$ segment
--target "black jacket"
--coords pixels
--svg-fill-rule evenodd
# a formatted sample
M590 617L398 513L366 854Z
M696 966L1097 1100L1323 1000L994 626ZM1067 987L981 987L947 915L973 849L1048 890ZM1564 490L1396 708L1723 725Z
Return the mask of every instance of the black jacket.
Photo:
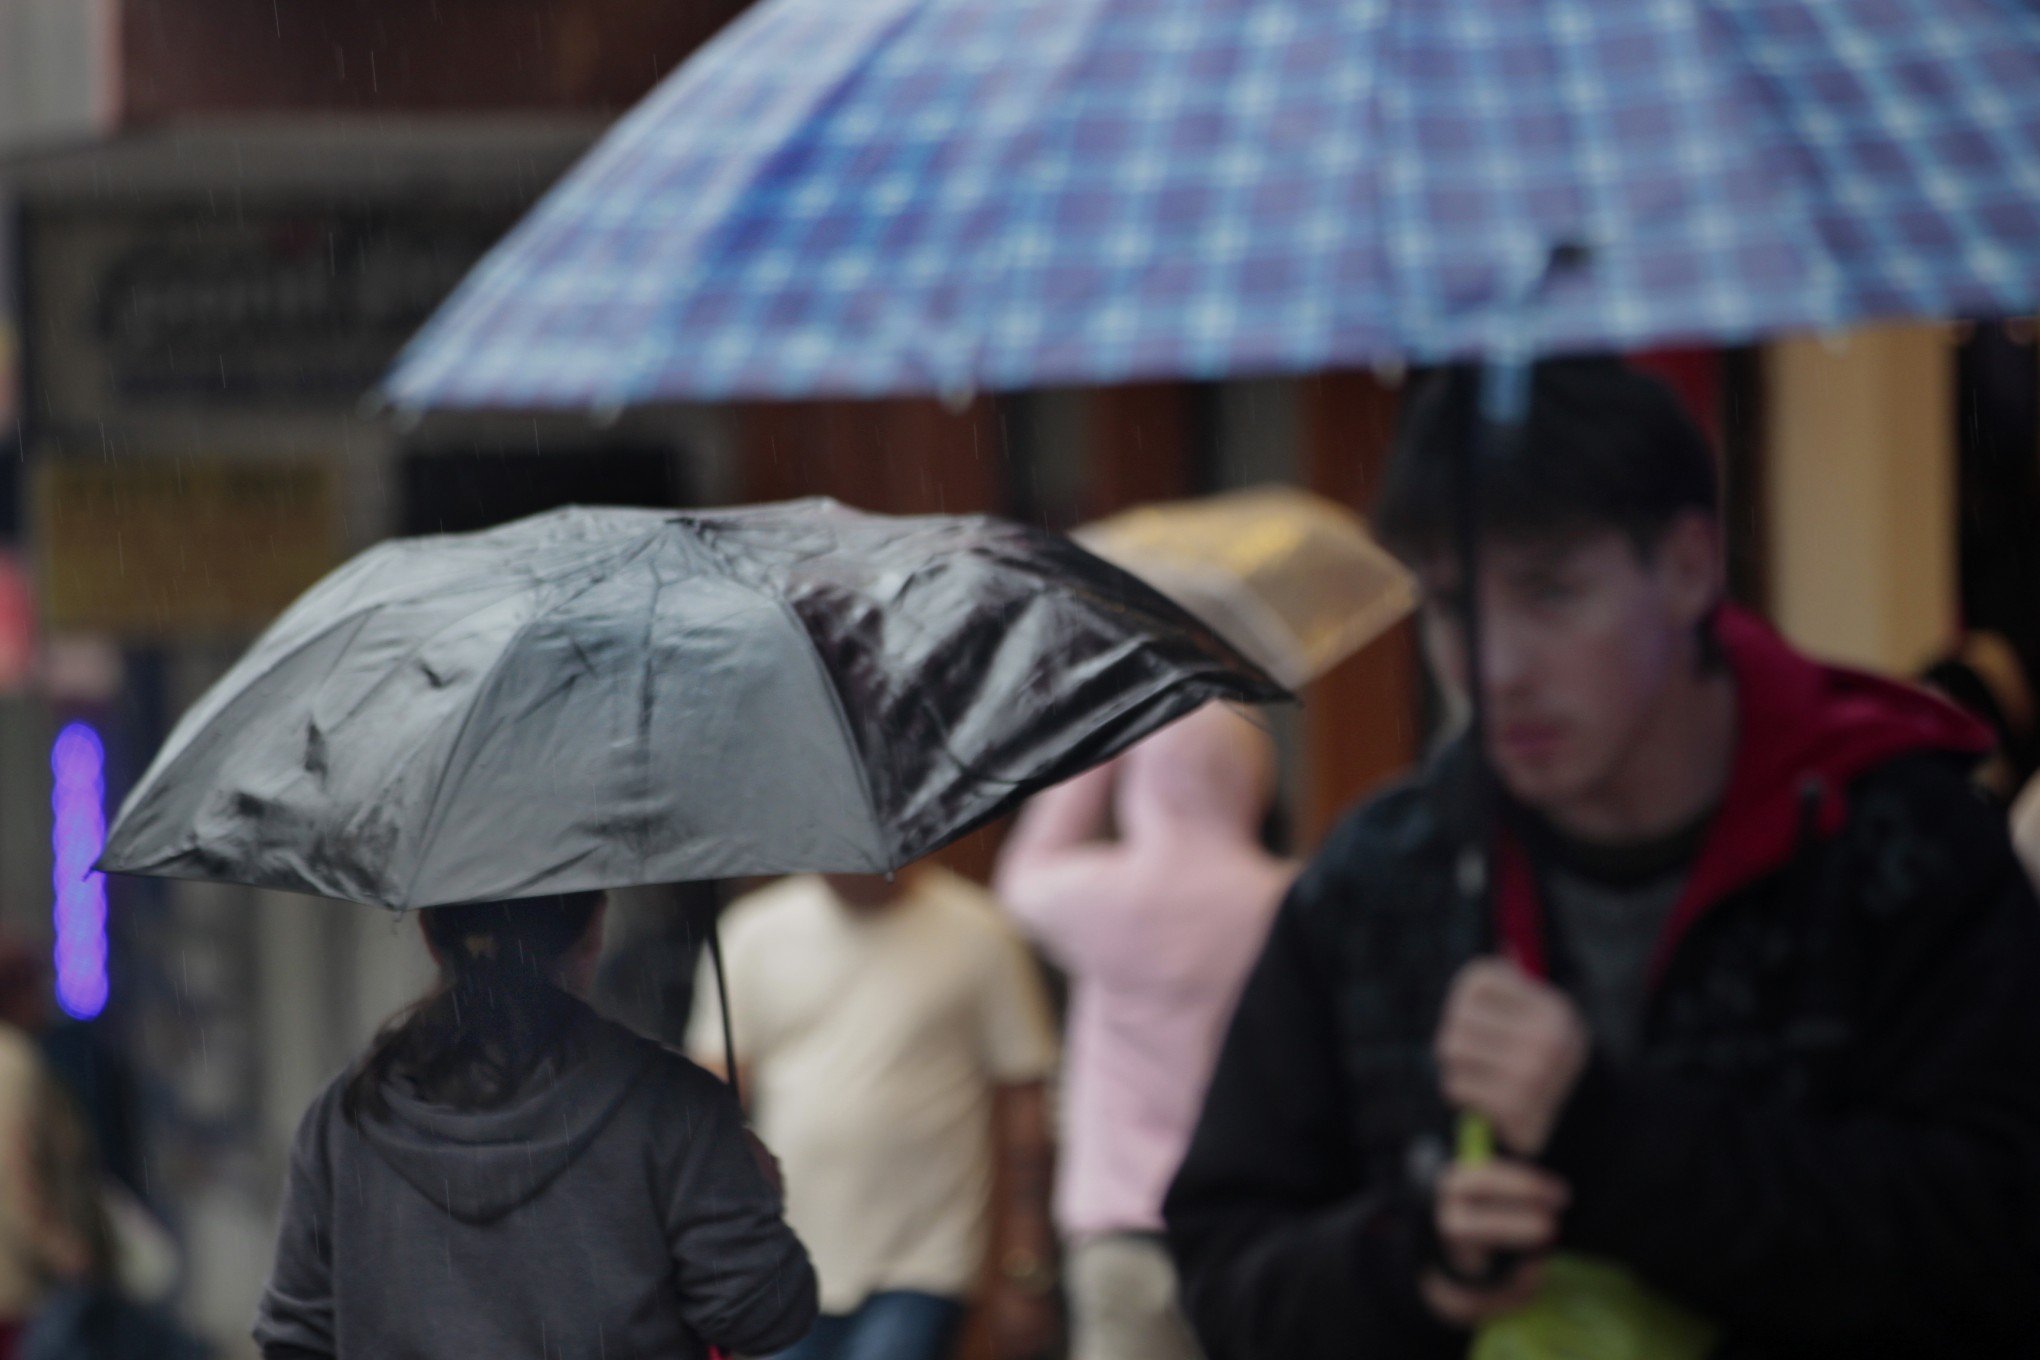
M1965 780L1978 735L1955 712L1915 691L1804 661L1753 620L1726 613L1719 630L1738 681L1740 740L1728 791L1663 943L1640 1063L1619 1071L1596 1059L1571 1097L1544 1160L1573 1186L1561 1248L1607 1256L1722 1324L1724 1357L1999 1356L2040 1352L2040 922L1998 813ZM1196 1135L1165 1209L1190 1315L1213 1360L1460 1356L1468 1337L1433 1320L1416 1296L1430 1211L1429 1178L1446 1155L1448 1128L1430 1050L1448 981L1465 961L1501 943L1534 967L1545 953L1534 869L1505 842L1494 918L1454 889L1454 865L1469 838L1451 790L1463 753L1450 753L1419 781L1376 798L1342 825L1287 899L1240 1004Z

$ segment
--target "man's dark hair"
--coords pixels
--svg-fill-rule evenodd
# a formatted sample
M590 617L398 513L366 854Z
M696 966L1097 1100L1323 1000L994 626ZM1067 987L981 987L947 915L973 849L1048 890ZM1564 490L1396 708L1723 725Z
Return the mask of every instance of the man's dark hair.
M1717 469L1704 437L1667 386L1613 358L1568 358L1539 362L1532 371L1528 420L1520 435L1498 451L1484 451L1478 461L1480 532L1485 539L1534 540L1599 529L1618 529L1648 554L1675 517L1690 510L1718 514ZM1478 436L1480 371L1473 366L1452 366L1424 372L1409 384L1396 451L1375 508L1376 530L1390 550L1411 563L1430 560L1454 542L1463 447Z

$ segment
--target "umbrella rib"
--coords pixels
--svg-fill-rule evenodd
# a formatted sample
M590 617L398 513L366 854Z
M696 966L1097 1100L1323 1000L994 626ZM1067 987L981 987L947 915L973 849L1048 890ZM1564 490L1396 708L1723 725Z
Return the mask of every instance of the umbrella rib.
M877 812L864 752L855 735L833 675L798 614L784 597L746 582L749 587L778 607L812 658L836 720L841 738L852 756L852 762L873 836L885 859L885 872L889 874L898 867L896 848Z
M244 676L238 675L239 668L250 659L245 657L221 678L219 685L233 684L235 693L244 691L346 627L363 628L376 616L389 609L411 603L410 599L375 598L351 603L348 612L338 615L287 650L271 658L258 670ZM404 655L403 664L408 665L415 661L420 653L443 633L464 621L464 617L449 620L418 640ZM388 549L409 546L409 541L399 540L370 550L347 567L381 566L383 556L399 556ZM328 578L317 585L271 625L273 631L301 605L322 591L332 581ZM179 722L179 728L202 712L210 691ZM149 783L146 773L136 786L138 791ZM366 587L356 585L356 596L366 593ZM208 713L207 724L218 715ZM172 749L167 742L163 751Z
M218 715L231 705L232 696L223 699L192 732L184 743L173 746L174 740L195 717L211 697L208 692L182 718L131 788L109 834L110 845L121 829L121 822L129 811L139 807L158 790L154 787L167 770ZM359 629L380 605L369 605L359 612L345 615L314 633L297 646L270 659L262 668L241 680L235 695L244 693L250 684L264 679L307 650L349 627ZM233 678L231 669L221 681Z
M652 715L654 704L654 676L655 640L661 603L667 582L655 564L651 571L652 587L648 597L641 639L641 658L636 728L641 795L648 807L656 781L651 745ZM650 859L651 834L648 818L635 823L632 828L638 878L644 878Z
M367 619L387 605L387 601L377 600L356 606L332 619L288 650L266 659L260 668L244 676L236 674L248 663L264 639L259 639L249 654L242 657L219 679L220 686L232 680L238 693L255 682L266 678L295 658L345 628L365 626ZM129 793L129 801L150 787L152 777L173 748L174 738L202 712L208 723L218 710L207 711L214 690L208 690L183 716ZM373 548L339 570L368 576L368 565L379 566L393 545L385 544ZM264 633L274 630L309 598L335 582L331 576L320 582L281 614ZM357 595L362 588L354 584Z
M696 542L724 566L728 579L768 601L781 612L810 655L828 698L844 745L849 750L873 837L883 856L887 874L897 868L898 850L877 812L864 753L855 736L833 675L800 617L785 596L756 582L721 545L717 537L717 526L705 517L681 516L682 520L692 531ZM802 506L818 502L838 509L832 497L814 497L791 505Z
M415 906L415 888L428 863L429 848L440 817L445 784L484 695L489 691L506 658L523 639L531 627L550 618L614 576L658 543L656 534L647 534L632 550L619 554L612 569L605 572L591 572L587 580L516 627L473 689L469 703L435 775L431 794L426 802L419 835L421 851L405 887L403 906Z

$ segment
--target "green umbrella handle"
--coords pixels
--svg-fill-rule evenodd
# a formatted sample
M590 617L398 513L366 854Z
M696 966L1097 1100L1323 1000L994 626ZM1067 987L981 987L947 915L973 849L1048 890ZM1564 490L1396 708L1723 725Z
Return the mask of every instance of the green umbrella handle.
M1492 1123L1484 1116L1470 1112L1462 1112L1458 1119L1454 1164L1471 1167L1485 1165L1494 1161L1498 1153ZM1502 1283L1512 1276L1525 1256L1519 1251L1496 1251L1491 1254L1483 1271L1459 1282L1479 1287L1492 1287Z
M1495 1138L1492 1125L1484 1116L1470 1112L1460 1114L1458 1123L1455 1162L1463 1166L1480 1166L1492 1162L1496 1154Z

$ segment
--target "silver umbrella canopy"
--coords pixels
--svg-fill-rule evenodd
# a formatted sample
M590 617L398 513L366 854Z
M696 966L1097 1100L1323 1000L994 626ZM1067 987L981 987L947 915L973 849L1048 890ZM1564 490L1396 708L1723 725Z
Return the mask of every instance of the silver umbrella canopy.
M1142 584L1057 536L986 518L875 516L812 500L710 513L570 508L481 533L392 541L357 557L304 595L185 716L121 810L101 864L107 871L227 881L402 908L748 874L895 869L1211 699L1272 700L1284 692L1196 621Z

